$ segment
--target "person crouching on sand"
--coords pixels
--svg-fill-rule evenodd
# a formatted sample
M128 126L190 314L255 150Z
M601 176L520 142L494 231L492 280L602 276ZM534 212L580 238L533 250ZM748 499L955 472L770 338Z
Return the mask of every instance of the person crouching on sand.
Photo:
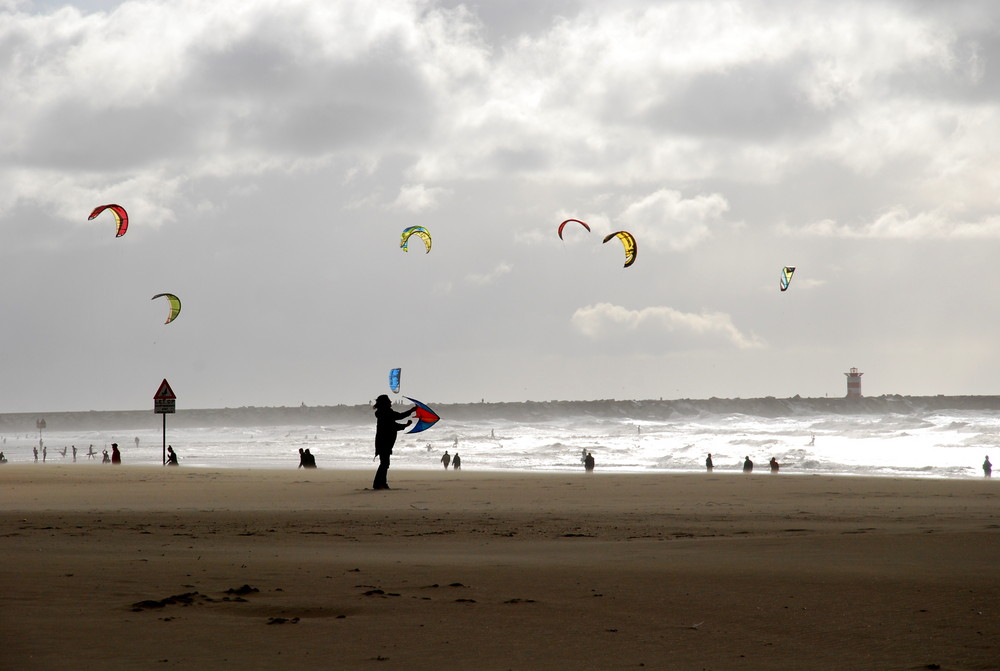
M398 432L410 425L413 421L409 420L404 424L398 424L397 420L403 419L416 411L416 406L405 412L397 412L392 409L391 401L387 395L383 394L376 399L374 406L376 421L375 451L380 463L375 475L373 486L373 490L388 490L387 475L390 463L390 457Z

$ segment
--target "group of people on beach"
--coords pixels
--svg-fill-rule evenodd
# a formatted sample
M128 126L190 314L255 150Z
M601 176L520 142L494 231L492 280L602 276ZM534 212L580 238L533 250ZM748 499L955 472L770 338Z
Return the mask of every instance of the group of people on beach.
M982 468L984 473L984 477L991 478L992 466L988 455L986 455ZM751 473L753 470L753 461L746 455L743 464L743 473ZM775 457L772 456L769 463L771 473L775 473L779 472L780 466ZM705 461L706 470L711 473L714 468L712 454L709 453Z
M754 466L753 462L748 455L746 455L743 462L742 467L743 473L752 473ZM779 472L780 466L775 457L772 456L769 462L769 465L771 473L775 473ZM713 472L714 468L713 458L711 453L708 453L705 463L707 473L708 472Z
M106 448L102 452L102 463L120 464L122 460L120 451L117 443L111 443L111 454ZM32 448L33 460L37 463L41 453L41 462L47 463L48 449L46 445L41 444L41 452L37 446ZM63 459L71 453L73 463L77 462L78 450L74 444L70 448L64 447L60 450L56 450ZM90 459L95 459L98 453L94 449L93 444L89 444L88 451L84 454ZM6 463L8 458L0 451L0 463ZM168 448L168 452L172 452L172 448ZM176 454L175 456L175 466L176 464Z
M446 471L450 464L454 470L461 470L461 456L456 452L453 457L446 450L440 459L440 461Z
M399 420L405 419L416 411L416 406L400 413L392 409L392 402L386 394L379 395L373 405L376 420L375 453L379 463L372 486L373 490L389 490L387 478L392 452L398 433L412 424L412 419L400 424ZM316 461L309 449L299 448L299 468L317 468ZM451 466L455 470L461 469L461 459L457 451L453 456L446 450L440 460L446 470ZM107 450L103 450L103 463L122 464L122 457L117 443L112 443L110 457ZM580 458L587 472L593 472L596 463L592 454L584 448ZM178 456L171 446L167 446L165 465L174 466L179 465ZM985 478L992 478L992 465L987 454L981 468ZM754 464L747 454L741 467L744 473L752 473ZM773 455L769 460L770 473L779 473L780 465ZM712 453L708 453L705 462L706 471L711 473L714 469ZM92 459L96 454L91 443L87 456ZM6 456L0 450L0 464L8 462ZM47 449L42 444L42 461L46 461ZM38 462L38 447L33 448L34 460ZM73 444L72 453L74 462L76 461L77 449ZM68 450L64 447L60 454L65 457ZM135 439L138 447L139 437ZM814 436L810 444L816 440Z
M117 443L112 443L110 454L106 448L102 452L102 463L118 465L122 464L122 457L121 452ZM178 466L179 464L178 458L171 445L166 448L166 456L165 465ZM94 451L93 443L91 444L86 455L90 459L94 459L98 453ZM73 444L72 451L73 462L77 462L77 448ZM43 444L42 449L42 461L45 462L47 458L47 449ZM38 462L38 447L33 448L34 462ZM7 459L1 451L0 454L0 463L6 463ZM67 452L67 447L60 451L61 456L65 457ZM138 445L138 437L136 440Z

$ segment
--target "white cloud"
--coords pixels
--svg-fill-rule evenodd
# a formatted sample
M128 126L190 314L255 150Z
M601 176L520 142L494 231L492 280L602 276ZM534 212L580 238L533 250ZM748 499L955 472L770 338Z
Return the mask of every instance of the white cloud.
M711 225L720 223L729 206L725 198L719 194L700 195L685 200L677 190L661 189L627 206L616 220L646 243L651 242L665 245L675 250L684 250L696 245L711 234Z
M977 221L965 221L955 218L942 210L922 212L911 214L902 206L896 205L871 221L855 225L845 224L828 219L807 224L798 231L785 227L786 232L797 232L803 235L822 237L888 239L987 239L1000 238L1000 215L990 216Z
M440 198L450 193L448 189L437 187L428 187L423 184L411 184L402 186L397 197L390 205L390 209L413 213L424 212L435 209Z
M143 171L133 175L98 176L81 179L55 169L35 170L12 169L0 171L0 180L9 187L13 197L0 204L0 216L18 205L19 201L43 203L46 211L68 221L84 222L92 209L101 204L118 203L142 217L144 225L158 226L173 219L173 212L164 205L176 199L186 181L183 177L167 175L157 171Z
M572 325L583 335L596 339L620 338L624 334L635 333L644 331L656 335L670 336L690 349L721 344L727 344L742 349L758 348L765 346L757 337L742 333L733 323L729 315L718 312L685 313L666 306L656 306L635 310L607 303L601 303L577 309L572 317Z

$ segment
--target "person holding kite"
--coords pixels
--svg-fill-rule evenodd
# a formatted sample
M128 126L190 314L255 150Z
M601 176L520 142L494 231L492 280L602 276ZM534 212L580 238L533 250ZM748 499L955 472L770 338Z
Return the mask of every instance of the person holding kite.
M409 420L404 424L399 424L396 420L401 420L412 414L417 410L417 405L405 412L397 412L392 409L392 402L386 394L379 395L374 404L376 422L375 453L378 457L380 462L373 482L373 490L388 490L387 475L390 463L390 456L397 437L397 433L411 424L413 420Z

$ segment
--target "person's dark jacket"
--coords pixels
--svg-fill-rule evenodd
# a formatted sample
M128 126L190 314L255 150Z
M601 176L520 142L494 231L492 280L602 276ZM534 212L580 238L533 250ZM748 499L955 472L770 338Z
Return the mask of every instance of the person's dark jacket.
M398 432L406 428L407 424L396 424L397 420L404 419L414 411L397 412L388 407L383 407L375 410L376 422L375 451L376 455L391 454Z

